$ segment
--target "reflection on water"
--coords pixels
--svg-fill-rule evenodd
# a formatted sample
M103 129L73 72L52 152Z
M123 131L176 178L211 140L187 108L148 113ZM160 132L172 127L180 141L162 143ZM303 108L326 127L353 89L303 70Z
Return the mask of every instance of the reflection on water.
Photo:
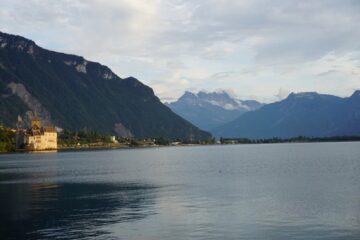
M128 222L143 218L152 213L151 207L154 203L154 187L145 185L120 183L118 184L80 183L66 183L62 184L48 183L38 183L34 184L13 184L1 185L0 192L1 217L0 221L1 227L1 239L48 239L52 237L71 239L87 238L93 236L105 236L109 233L105 230L101 230L101 226L124 221Z
M360 239L360 143L328 143L326 144L288 144L169 148L45 154L26 154L0 155L0 239L154 239L281 239L316 239L351 240Z

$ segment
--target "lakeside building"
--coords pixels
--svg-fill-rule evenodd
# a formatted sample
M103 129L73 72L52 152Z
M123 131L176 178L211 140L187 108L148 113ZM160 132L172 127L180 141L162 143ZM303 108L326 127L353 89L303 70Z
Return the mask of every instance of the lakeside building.
M31 151L57 150L57 132L55 128L51 127L43 127L40 118L34 117L31 122L31 128L27 129L18 129L17 131L16 138L17 148L21 149L25 149Z

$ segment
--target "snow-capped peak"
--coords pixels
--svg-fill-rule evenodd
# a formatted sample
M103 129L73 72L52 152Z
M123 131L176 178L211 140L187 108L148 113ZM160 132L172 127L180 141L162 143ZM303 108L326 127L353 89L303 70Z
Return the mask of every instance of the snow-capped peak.
M182 102L187 102L188 104L200 106L212 104L211 105L215 106L220 107L227 110L238 110L249 111L254 110L261 106L260 102L257 107L257 105L253 103L251 105L246 102L236 98L234 93L230 93L225 90L217 90L213 92L209 92L202 90L197 93L193 93L188 91L185 92L182 97L178 100Z

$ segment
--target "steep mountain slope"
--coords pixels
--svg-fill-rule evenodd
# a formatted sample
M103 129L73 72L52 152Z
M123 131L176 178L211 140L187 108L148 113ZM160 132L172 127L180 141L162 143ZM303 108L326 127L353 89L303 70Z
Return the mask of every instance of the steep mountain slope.
M334 135L360 135L360 91L355 91L351 97L345 99L344 103L341 110L339 114L339 117L341 121L341 125L338 129L334 131Z
M190 122L202 129L211 130L233 120L237 117L246 112L260 108L262 104L256 101L250 100L244 101L233 98L226 91L218 92L211 92L209 93L201 91L197 93L186 92L175 102L167 104L173 111L189 121Z
M31 111L46 121L63 128L75 130L86 129L115 134L122 136L151 137L159 137L189 139L201 139L210 137L210 134L200 130L172 112L168 107L164 106L154 94L152 89L132 77L124 79L119 78L107 67L94 62L88 61L78 56L49 51L41 48L31 41L22 37L0 33L0 121L9 126L14 126L18 115L25 116L27 111Z
M285 138L300 136L328 136L351 135L360 135L360 96L359 92L356 92L351 98L342 98L334 96L315 93L299 93L297 94L291 93L285 100L267 105L256 111L246 113L233 121L213 131L216 136L229 137L264 138L280 137Z

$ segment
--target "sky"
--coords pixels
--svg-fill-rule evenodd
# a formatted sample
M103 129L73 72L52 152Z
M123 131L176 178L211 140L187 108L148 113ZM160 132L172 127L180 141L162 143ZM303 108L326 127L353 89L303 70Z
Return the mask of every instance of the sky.
M0 31L19 35L32 39L39 45L47 49L84 56L88 60L99 62L110 67L119 77L133 76L153 88L156 95L163 101L174 101L186 91L212 91L222 89L228 90L242 99L254 99L264 102L270 102L285 98L291 92L314 91L348 97L355 90L360 88L360 0L354 0L200 0L1 0L0 17Z

